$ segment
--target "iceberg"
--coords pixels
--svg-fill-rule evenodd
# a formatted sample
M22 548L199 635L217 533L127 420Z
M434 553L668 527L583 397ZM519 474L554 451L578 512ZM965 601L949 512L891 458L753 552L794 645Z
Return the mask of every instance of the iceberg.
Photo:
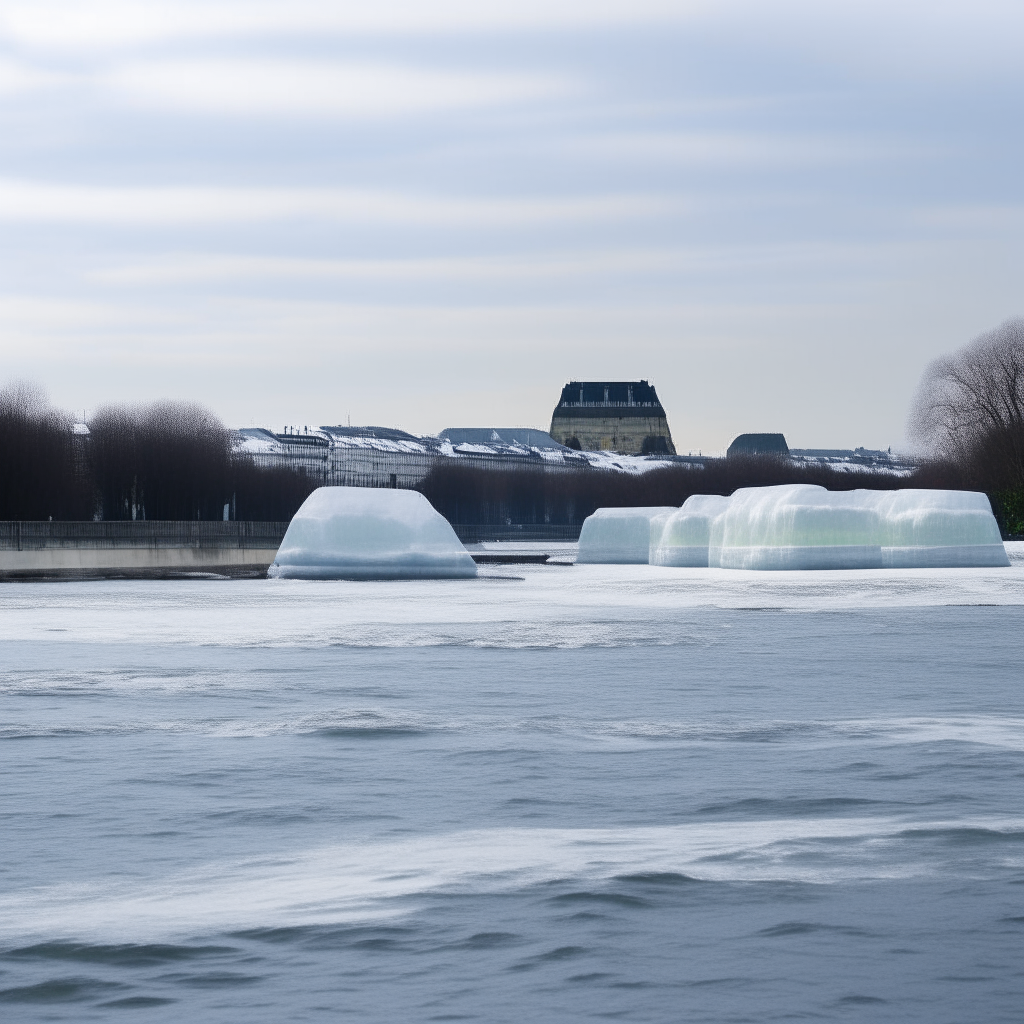
M905 489L892 492L872 492L878 495L878 507L886 522L886 537L882 548L883 564L890 568L1004 567L1009 561L988 497L984 493L946 490Z
M670 515L658 518L652 524L650 555L650 565L681 567L707 567L709 563L709 548L711 529L713 521L729 507L730 498L718 495L693 495L677 510Z
M652 532L652 521L678 511L673 505L661 507L603 508L597 510L584 521L580 536L577 563L614 564L647 564L649 560Z
M468 578L476 576L476 565L445 518L436 511L421 493L409 490L350 487L320 487L309 496L291 520L268 577L288 579L371 579Z
M738 489L711 525L707 563L713 567L762 570L1009 566L1008 559L986 495L973 492L919 490L873 491L864 489L834 493L813 484Z
M713 567L762 570L838 569L882 568L883 519L871 496L878 493L866 491L830 492L818 485L781 485L771 487L743 488L734 492L725 511L714 520L709 541L709 565Z

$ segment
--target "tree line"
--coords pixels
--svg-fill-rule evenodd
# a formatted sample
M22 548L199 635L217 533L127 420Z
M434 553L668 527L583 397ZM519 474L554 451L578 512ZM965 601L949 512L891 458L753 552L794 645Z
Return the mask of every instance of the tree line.
M908 434L918 447L921 462L909 476L883 472L847 472L826 464L802 464L779 456L739 456L705 461L704 468L672 463L637 474L599 470L576 472L475 468L455 463L437 465L417 488L453 523L471 525L544 524L578 525L599 506L678 505L695 493L728 495L740 487L793 483L818 484L832 490L912 487L980 490L988 493L1004 536L1024 536L1024 320L1018 317L982 335L957 352L934 361L924 372L909 418ZM288 521L318 482L300 469L266 467L231 449L230 433L210 411L193 403L159 402L147 405L113 405L100 408L88 422L88 434L75 433L71 415L51 407L37 387L16 382L0 390L0 519L222 519L226 505L230 519Z
M227 507L229 519L287 522L316 485L301 469L259 466L249 456L232 451L229 431L210 411L194 403L160 402L144 405L110 405L98 409L87 424L88 432L76 433L71 415L51 407L40 389L19 381L0 389L0 520L221 520Z
M918 444L926 459L923 468L947 487L983 491L988 494L1005 535L1024 535L1024 318L1013 318L991 331L982 334L961 349L933 361L925 371L914 400L908 424L908 435Z
M599 507L654 506L679 506L693 494L732 494L737 488L786 484L816 484L833 491L867 488L888 490L904 487L944 487L948 482L932 464L905 476L883 471L848 472L828 464L799 463L777 455L745 455L706 460L702 466L670 463L636 474L595 469L589 472L553 473L536 468L501 472L454 464L435 467L419 487L432 503L451 523L492 525L523 524L578 525Z

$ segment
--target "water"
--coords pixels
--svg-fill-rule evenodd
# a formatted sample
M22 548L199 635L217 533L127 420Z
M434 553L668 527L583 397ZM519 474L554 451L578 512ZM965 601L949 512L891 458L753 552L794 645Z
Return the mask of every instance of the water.
M5 585L0 588L0 1018L11 1021L140 1019L153 1021L486 1020L762 1021L766 1020L1019 1021L1024 998L1024 566L1008 570L755 574L627 567L489 568L479 581L344 584L208 580Z

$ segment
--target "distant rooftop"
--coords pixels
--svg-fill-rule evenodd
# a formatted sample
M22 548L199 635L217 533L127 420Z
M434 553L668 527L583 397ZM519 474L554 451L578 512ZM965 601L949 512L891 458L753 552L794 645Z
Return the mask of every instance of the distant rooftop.
M727 450L727 456L746 455L787 455L791 454L783 433L747 433L737 436Z
M592 408L636 409L640 415L664 415L664 411L658 398L654 386L645 380L620 382L587 382L573 381L563 387L555 415L572 415L578 410Z
M338 425L340 426L321 426L320 430L327 434L337 437L368 438L391 440L418 441L416 436L396 428L371 426L355 427Z
M549 433L535 428L494 428L479 427L475 428L447 428L439 433L438 438L447 440L454 445L469 443L474 444L494 444L519 445L529 448L552 449L563 449L564 446L555 441Z

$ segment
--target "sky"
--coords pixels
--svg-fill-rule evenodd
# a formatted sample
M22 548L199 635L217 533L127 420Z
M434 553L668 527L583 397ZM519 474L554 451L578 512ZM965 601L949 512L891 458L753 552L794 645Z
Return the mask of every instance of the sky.
M203 402L231 426L385 425L428 434L449 426L547 426L565 381L647 379L657 386L679 452L720 452L742 431L783 431L792 447L903 447L906 412L925 364L1024 310L1024 4L993 2L555 0L323 3L5 0L0 10L0 377L36 380L58 405L85 415L105 403L170 398Z

